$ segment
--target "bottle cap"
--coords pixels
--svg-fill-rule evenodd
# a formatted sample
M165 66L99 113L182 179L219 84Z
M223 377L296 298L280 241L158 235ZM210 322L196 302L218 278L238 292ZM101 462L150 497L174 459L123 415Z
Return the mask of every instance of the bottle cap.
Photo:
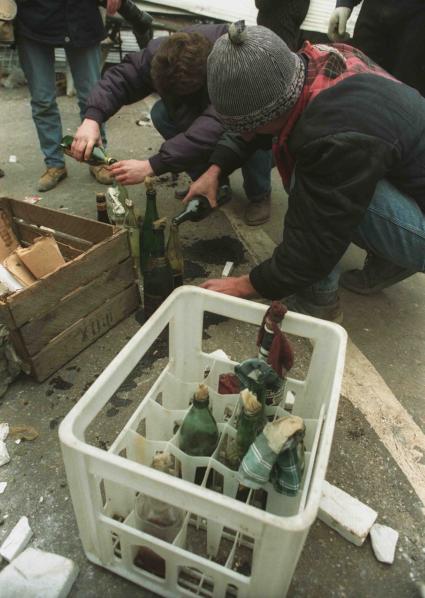
M262 409L262 404L258 400L255 394L247 389L243 389L240 394L244 409L247 413L252 415L256 413Z
M198 388L195 394L195 399L199 401L203 401L208 399L209 397L209 393L207 385L203 384L199 384Z
M164 451L155 454L152 460L151 467L157 470L161 471L165 473L170 473L173 464L171 454L168 452Z

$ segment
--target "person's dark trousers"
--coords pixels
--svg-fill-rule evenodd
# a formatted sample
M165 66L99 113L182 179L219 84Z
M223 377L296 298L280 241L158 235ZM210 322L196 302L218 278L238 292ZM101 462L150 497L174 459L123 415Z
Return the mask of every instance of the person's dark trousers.
M244 183L244 189L248 199L251 201L259 201L269 196L271 189L272 151L258 150L249 158L242 168ZM182 132L175 121L173 121L163 101L159 100L153 107L151 111L151 120L155 127L164 138L169 139ZM195 167L188 168L187 172L192 179L195 180L208 169L208 163L201 163Z
M360 49L369 57L398 79L403 82L417 89L425 97L425 0L364 0L355 28L353 37L351 41L352 45Z
M258 9L257 24L267 27L283 39L291 50L298 51L302 41L300 33L300 27L306 16L309 8L310 0L256 0L255 4Z

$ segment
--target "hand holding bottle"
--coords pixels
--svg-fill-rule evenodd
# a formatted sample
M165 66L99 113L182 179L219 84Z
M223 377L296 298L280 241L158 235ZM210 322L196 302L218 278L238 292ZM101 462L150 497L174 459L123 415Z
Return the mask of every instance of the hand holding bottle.
M219 186L219 178L221 171L220 167L216 165L213 165L191 185L188 193L182 201L186 205L193 197L201 195L207 197L208 201L213 209L217 206L217 197Z
M210 279L201 284L201 288L207 289L233 296L243 298L248 298L256 296L257 292L250 282L249 275L245 275L237 277L229 277L218 279Z
M100 133L100 126L96 121L89 119L84 119L84 120L78 129L74 137L74 140L71 147L71 153L74 158L80 161L89 160L95 145L102 145L102 141Z
M144 182L145 178L149 176L155 176L150 164L149 160L139 160L131 159L129 160L122 160L115 163L109 168L110 171L115 180L124 185L131 185Z

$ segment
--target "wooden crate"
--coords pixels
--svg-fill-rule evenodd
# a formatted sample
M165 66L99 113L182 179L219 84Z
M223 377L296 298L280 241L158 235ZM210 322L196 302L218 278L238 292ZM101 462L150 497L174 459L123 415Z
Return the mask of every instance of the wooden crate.
M106 224L8 198L0 198L0 207L8 212L15 233L23 247L29 244L38 236L53 233L67 262L64 267L44 277L26 289L15 293L0 301L0 322L8 326L17 352L31 367L32 374L38 382L45 379L136 309L140 302L140 295L131 256L127 231Z

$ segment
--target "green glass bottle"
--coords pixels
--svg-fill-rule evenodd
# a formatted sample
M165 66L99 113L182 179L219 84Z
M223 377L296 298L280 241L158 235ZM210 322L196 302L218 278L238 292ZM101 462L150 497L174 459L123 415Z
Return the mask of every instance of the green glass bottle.
M166 252L167 257L172 271L173 279L173 285L174 289L182 285L183 285L184 265L183 253L179 235L178 226L172 222L170 229Z
M126 211L123 223L124 228L126 229L129 235L129 239L131 252L137 269L138 269L140 261L139 229L138 223L134 209L134 205L131 199L127 198L125 202Z
M146 177L145 181L146 195L146 206L144 218L142 226L140 230L140 269L142 273L146 270L147 264L151 249L154 243L153 222L158 220L159 216L156 203L156 192L153 179L150 177Z
M107 166L117 162L117 160L108 156L107 155L104 148L100 146L94 146L91 155L88 160L82 160L92 166L107 165ZM73 157L71 153L71 147L74 140L74 136L68 135L64 136L60 144L65 154L69 156Z
M142 272L143 280L144 312L145 320L150 317L173 290L173 281L172 272L168 261L165 255L165 240L164 231L166 224L166 217L153 222L152 227L152 237L150 246L147 249L147 257L146 264Z
M187 221L197 222L202 220L211 214L216 208L212 208L206 196L199 195L194 197L186 204L185 209L174 217L172 221L174 223L178 226L184 222ZM220 207L231 200L231 194L228 185L222 185L219 189L217 197L217 207Z
M261 433L265 423L262 411L262 404L257 399L254 393L250 392L247 388L240 393L243 409L238 421L236 440L237 454L240 461L248 450L250 446L255 440L257 435Z
M208 388L205 384L200 384L193 398L193 403L185 417L179 432L180 437L179 446L182 451L192 456L211 456L216 448L218 443L219 435L217 424L209 408L209 399Z

